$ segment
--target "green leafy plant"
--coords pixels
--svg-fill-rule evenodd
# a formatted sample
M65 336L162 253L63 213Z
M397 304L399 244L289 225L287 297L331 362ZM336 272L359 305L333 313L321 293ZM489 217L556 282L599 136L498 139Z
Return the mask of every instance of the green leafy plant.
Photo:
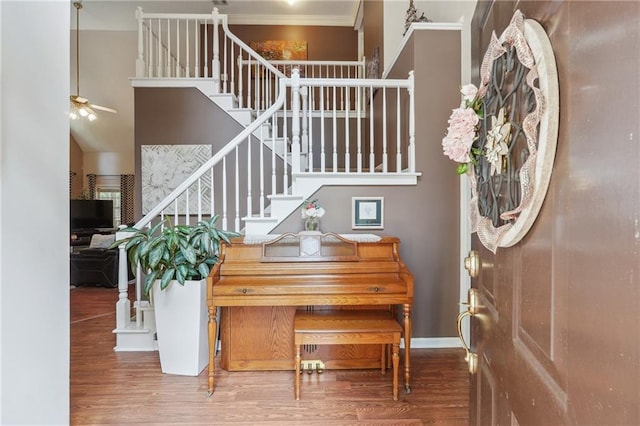
M201 279L207 276L212 266L217 262L221 241L231 244L230 238L240 235L232 231L220 230L214 226L219 216L215 215L194 225L172 225L168 219L147 229L125 228L121 232L134 232L128 237L114 242L111 247L117 247L124 243L132 270L136 273L136 266L139 262L142 271L146 274L144 290L148 295L155 281L160 279L160 289L165 290L173 279L183 286L186 280Z

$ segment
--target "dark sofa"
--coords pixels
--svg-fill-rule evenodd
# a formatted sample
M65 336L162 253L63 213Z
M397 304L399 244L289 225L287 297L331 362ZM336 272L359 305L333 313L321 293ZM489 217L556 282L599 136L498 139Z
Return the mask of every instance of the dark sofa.
M91 238L91 242L88 248L78 247L73 247L73 251L70 255L70 284L76 286L83 286L90 285L95 286L116 288L118 286L119 252L118 248L110 249L108 248L114 240L115 235L111 234L106 235L94 234ZM133 279L133 274L127 264L128 276L128 280Z
M71 285L78 286L89 285L114 288L118 286L118 249L87 248L71 253L70 264L70 277Z

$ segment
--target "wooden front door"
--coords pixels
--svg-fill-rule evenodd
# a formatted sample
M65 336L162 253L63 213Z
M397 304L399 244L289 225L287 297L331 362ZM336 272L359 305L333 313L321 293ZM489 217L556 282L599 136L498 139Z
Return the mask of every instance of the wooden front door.
M500 35L517 9L543 26L551 39L557 62L560 86L560 120L557 152L549 190L536 223L521 242L510 248L498 248L496 254L484 248L473 234L472 246L479 254L479 275L471 281L479 296L479 306L471 321L471 348L478 356L477 371L471 375L470 421L476 425L548 425L559 424L586 425L640 425L640 67L640 3L635 1L495 1L478 3L472 26L472 69L478 70L492 31Z

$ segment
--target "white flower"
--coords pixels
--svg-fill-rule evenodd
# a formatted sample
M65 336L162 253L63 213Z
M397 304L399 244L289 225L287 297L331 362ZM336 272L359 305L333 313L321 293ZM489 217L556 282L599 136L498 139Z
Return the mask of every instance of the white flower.
M322 217L325 213L325 210L321 207L319 207L317 200L306 200L302 205L301 213L301 217L304 219L311 217L318 218Z
M498 117L492 116L492 128L487 132L485 148L486 146L486 152L485 156L487 160L491 165L491 175L502 172L502 162L503 156L507 155L509 151L508 144L511 128L511 122L505 122L505 116L504 108L501 108L498 113Z
M468 102L473 102L477 94L478 90L478 89L475 85L471 84L466 84L468 85L463 86L460 91L463 96L463 101Z

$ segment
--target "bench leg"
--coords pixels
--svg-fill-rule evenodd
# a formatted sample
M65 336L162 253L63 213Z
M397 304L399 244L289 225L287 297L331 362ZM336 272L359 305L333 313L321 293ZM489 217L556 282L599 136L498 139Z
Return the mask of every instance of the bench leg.
M386 344L382 344L381 347L381 374L385 374L386 368L386 354L387 346Z
M399 344L394 343L393 346L392 353L393 375L393 400L396 401L398 400L398 381L399 359Z
M301 349L300 345L296 345L295 364L295 376L294 387L295 399L298 400L300 399L300 377L301 355Z

